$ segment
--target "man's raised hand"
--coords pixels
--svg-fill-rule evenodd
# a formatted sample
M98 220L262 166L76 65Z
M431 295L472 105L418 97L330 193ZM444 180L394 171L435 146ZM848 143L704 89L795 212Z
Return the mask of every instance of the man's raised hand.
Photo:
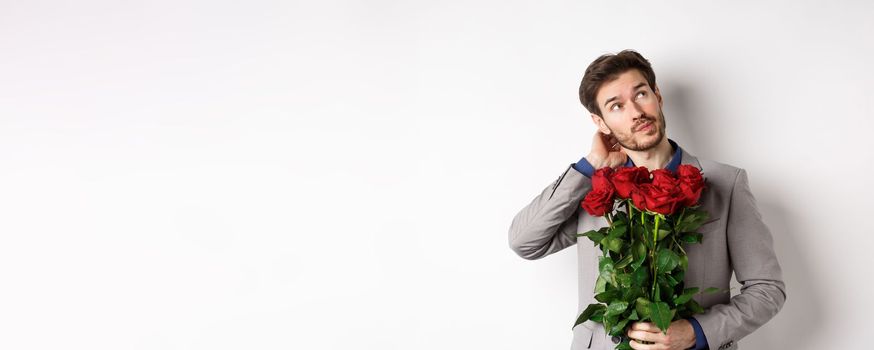
M585 158L596 170L605 167L615 168L622 165L627 161L627 157L625 153L614 136L604 134L597 130L593 138L592 147L589 154Z

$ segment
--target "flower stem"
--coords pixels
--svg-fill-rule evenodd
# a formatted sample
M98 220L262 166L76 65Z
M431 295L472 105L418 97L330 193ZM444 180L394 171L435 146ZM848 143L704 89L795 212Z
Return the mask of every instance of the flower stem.
M655 218L655 223L653 235L653 247L651 251L651 263L653 274L652 280L651 295L651 300L656 301L655 290L655 286L657 282L657 264L655 258L655 252L657 248L657 243L658 231L660 220L660 216L656 215Z
M627 217L629 218L629 229L628 227L629 237L630 237L634 238L633 223L633 210L630 204L630 201L626 200L625 204Z

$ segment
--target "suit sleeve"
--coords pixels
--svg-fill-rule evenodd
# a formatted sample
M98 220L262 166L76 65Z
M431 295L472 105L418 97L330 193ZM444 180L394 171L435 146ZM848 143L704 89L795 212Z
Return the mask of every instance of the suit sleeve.
M782 307L786 298L785 287L782 277L782 272L773 248L773 240L769 229L763 221L755 200L749 186L747 174L744 169L739 169L730 199L727 227L727 238L729 254L736 278L742 285L739 294L731 298L728 304L718 304L711 307L703 314L695 315L702 328L711 347L715 349L729 347L736 341L748 335L774 317Z
M577 225L580 208L580 202L591 189L591 180L576 170L571 163L557 180L549 185L515 216L509 229L509 247L522 258L531 260L538 259L561 250L576 243Z

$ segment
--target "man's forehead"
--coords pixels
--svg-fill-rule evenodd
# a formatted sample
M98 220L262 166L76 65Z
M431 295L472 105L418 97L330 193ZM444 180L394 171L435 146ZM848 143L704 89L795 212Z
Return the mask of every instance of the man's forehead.
M606 81L602 84L601 89L610 88L615 88L625 84L630 84L634 86L641 82L646 82L645 76L635 69L631 69L617 75L615 75L613 79Z
M605 101L617 98L624 92L632 92L642 87L645 87L649 85L647 81L638 73L638 76L629 75L621 76L609 82L604 83L598 91L596 100Z

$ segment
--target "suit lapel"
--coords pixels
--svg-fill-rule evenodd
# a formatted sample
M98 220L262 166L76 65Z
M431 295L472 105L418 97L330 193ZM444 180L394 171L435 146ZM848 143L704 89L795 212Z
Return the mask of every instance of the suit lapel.
M704 172L697 158L693 155L689 153L682 147L678 145L681 151L681 160L680 164L685 164L694 166L702 172L702 175Z

